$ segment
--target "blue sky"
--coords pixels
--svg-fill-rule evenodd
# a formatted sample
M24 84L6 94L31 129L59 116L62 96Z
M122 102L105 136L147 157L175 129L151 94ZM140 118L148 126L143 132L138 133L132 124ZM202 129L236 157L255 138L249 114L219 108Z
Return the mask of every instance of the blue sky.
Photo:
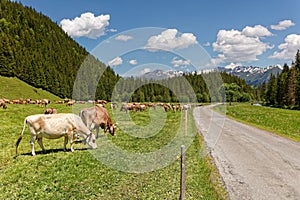
M300 49L300 1L294 0L251 1L231 0L153 0L149 1L137 0L20 0L23 5L30 6L49 17L63 28L77 42L105 63L111 65L117 73L124 74L134 68L138 69L134 73L141 73L154 70L156 66L164 66L170 69L193 71L218 66L234 66L238 65L268 67L266 66L286 63L290 65L295 56L297 49Z

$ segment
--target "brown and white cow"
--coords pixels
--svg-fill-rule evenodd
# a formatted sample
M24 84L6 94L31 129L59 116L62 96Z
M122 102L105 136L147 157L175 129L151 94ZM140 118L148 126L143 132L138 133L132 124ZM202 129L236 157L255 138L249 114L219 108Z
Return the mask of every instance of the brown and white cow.
M44 114L57 114L58 113L56 109L54 108L48 108L46 109Z
M66 151L66 146L69 138L70 142L70 147L72 152L74 152L73 146L74 140L74 132L78 135L83 138L83 143L87 143L93 149L97 148L96 139L94 135L86 126L82 121L79 116L72 113L62 113L60 114L54 114L50 115L44 114L31 115L26 117L24 121L24 125L21 134L16 143L16 155L17 153L17 149L19 144L22 139L26 124L28 125L31 135L31 141L30 139L31 147L31 151L33 156L35 155L34 146L35 140L37 140L39 144L43 151L45 151L42 141L43 136L48 139L57 139L64 136L64 151Z
M43 106L46 107L49 103L50 105L50 100L46 99L41 99L40 104L43 108Z
M80 116L82 120L90 130L96 129L96 138L98 138L99 131L99 127L101 127L105 132L109 131L112 136L114 136L116 127L116 124L113 124L108 112L106 109L106 108L100 106L96 106L94 107L86 108L81 110L80 112Z

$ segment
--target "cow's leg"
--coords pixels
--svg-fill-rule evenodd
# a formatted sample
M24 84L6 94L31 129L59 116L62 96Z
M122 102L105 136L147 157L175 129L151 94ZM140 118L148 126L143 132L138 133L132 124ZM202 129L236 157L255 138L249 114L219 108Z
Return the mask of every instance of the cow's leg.
M99 135L99 126L96 126L95 130L96 128L96 139L98 139Z
M66 146L68 142L68 138L67 134L64 138L64 152L68 151L67 150Z
M73 133L74 135L73 131L69 131L68 135L70 142L70 146L71 152L72 152L76 151L73 149L74 140L73 136L74 137Z
M31 151L33 156L37 155L35 154L34 145L36 138L36 137L37 136L33 135L32 134L30 142L31 146Z
M29 129L31 134L30 145L31 143L31 151L33 156L37 155L35 154L34 145L34 144L37 137L37 135L35 129L29 125Z
M37 139L38 143L42 149L44 153L46 151L43 145L42 138L42 137L38 138Z

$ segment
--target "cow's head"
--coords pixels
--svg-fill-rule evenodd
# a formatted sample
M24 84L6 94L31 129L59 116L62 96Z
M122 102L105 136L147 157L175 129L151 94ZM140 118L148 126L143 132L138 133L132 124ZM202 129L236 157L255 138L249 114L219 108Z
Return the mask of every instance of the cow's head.
M116 124L112 124L107 126L106 127L105 132L109 131L112 136L116 135L115 134L115 131L117 127L117 125Z
M96 139L95 135L91 133L90 133L88 137L84 140L84 143L88 144L92 149L96 149L97 148Z

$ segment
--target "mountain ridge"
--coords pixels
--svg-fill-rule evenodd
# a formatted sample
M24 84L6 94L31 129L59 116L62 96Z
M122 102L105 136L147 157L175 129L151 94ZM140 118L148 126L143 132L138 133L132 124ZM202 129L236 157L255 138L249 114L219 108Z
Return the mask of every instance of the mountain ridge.
M215 69L208 70L204 70L196 73L198 74L207 73L215 71L224 72L234 75L241 78L246 81L247 84L252 85L259 85L263 83L264 82L268 82L272 73L274 75L277 77L283 69L279 66L271 66L264 68L263 68L256 66L236 66L231 68L227 67L218 67ZM155 80L159 80L171 78L178 76L182 76L183 74L187 74L191 72L189 72L171 70L163 71L165 70L156 69L156 70L149 72L146 73L140 76L143 79L149 80L151 79ZM197 72L192 72L192 74L195 73Z

